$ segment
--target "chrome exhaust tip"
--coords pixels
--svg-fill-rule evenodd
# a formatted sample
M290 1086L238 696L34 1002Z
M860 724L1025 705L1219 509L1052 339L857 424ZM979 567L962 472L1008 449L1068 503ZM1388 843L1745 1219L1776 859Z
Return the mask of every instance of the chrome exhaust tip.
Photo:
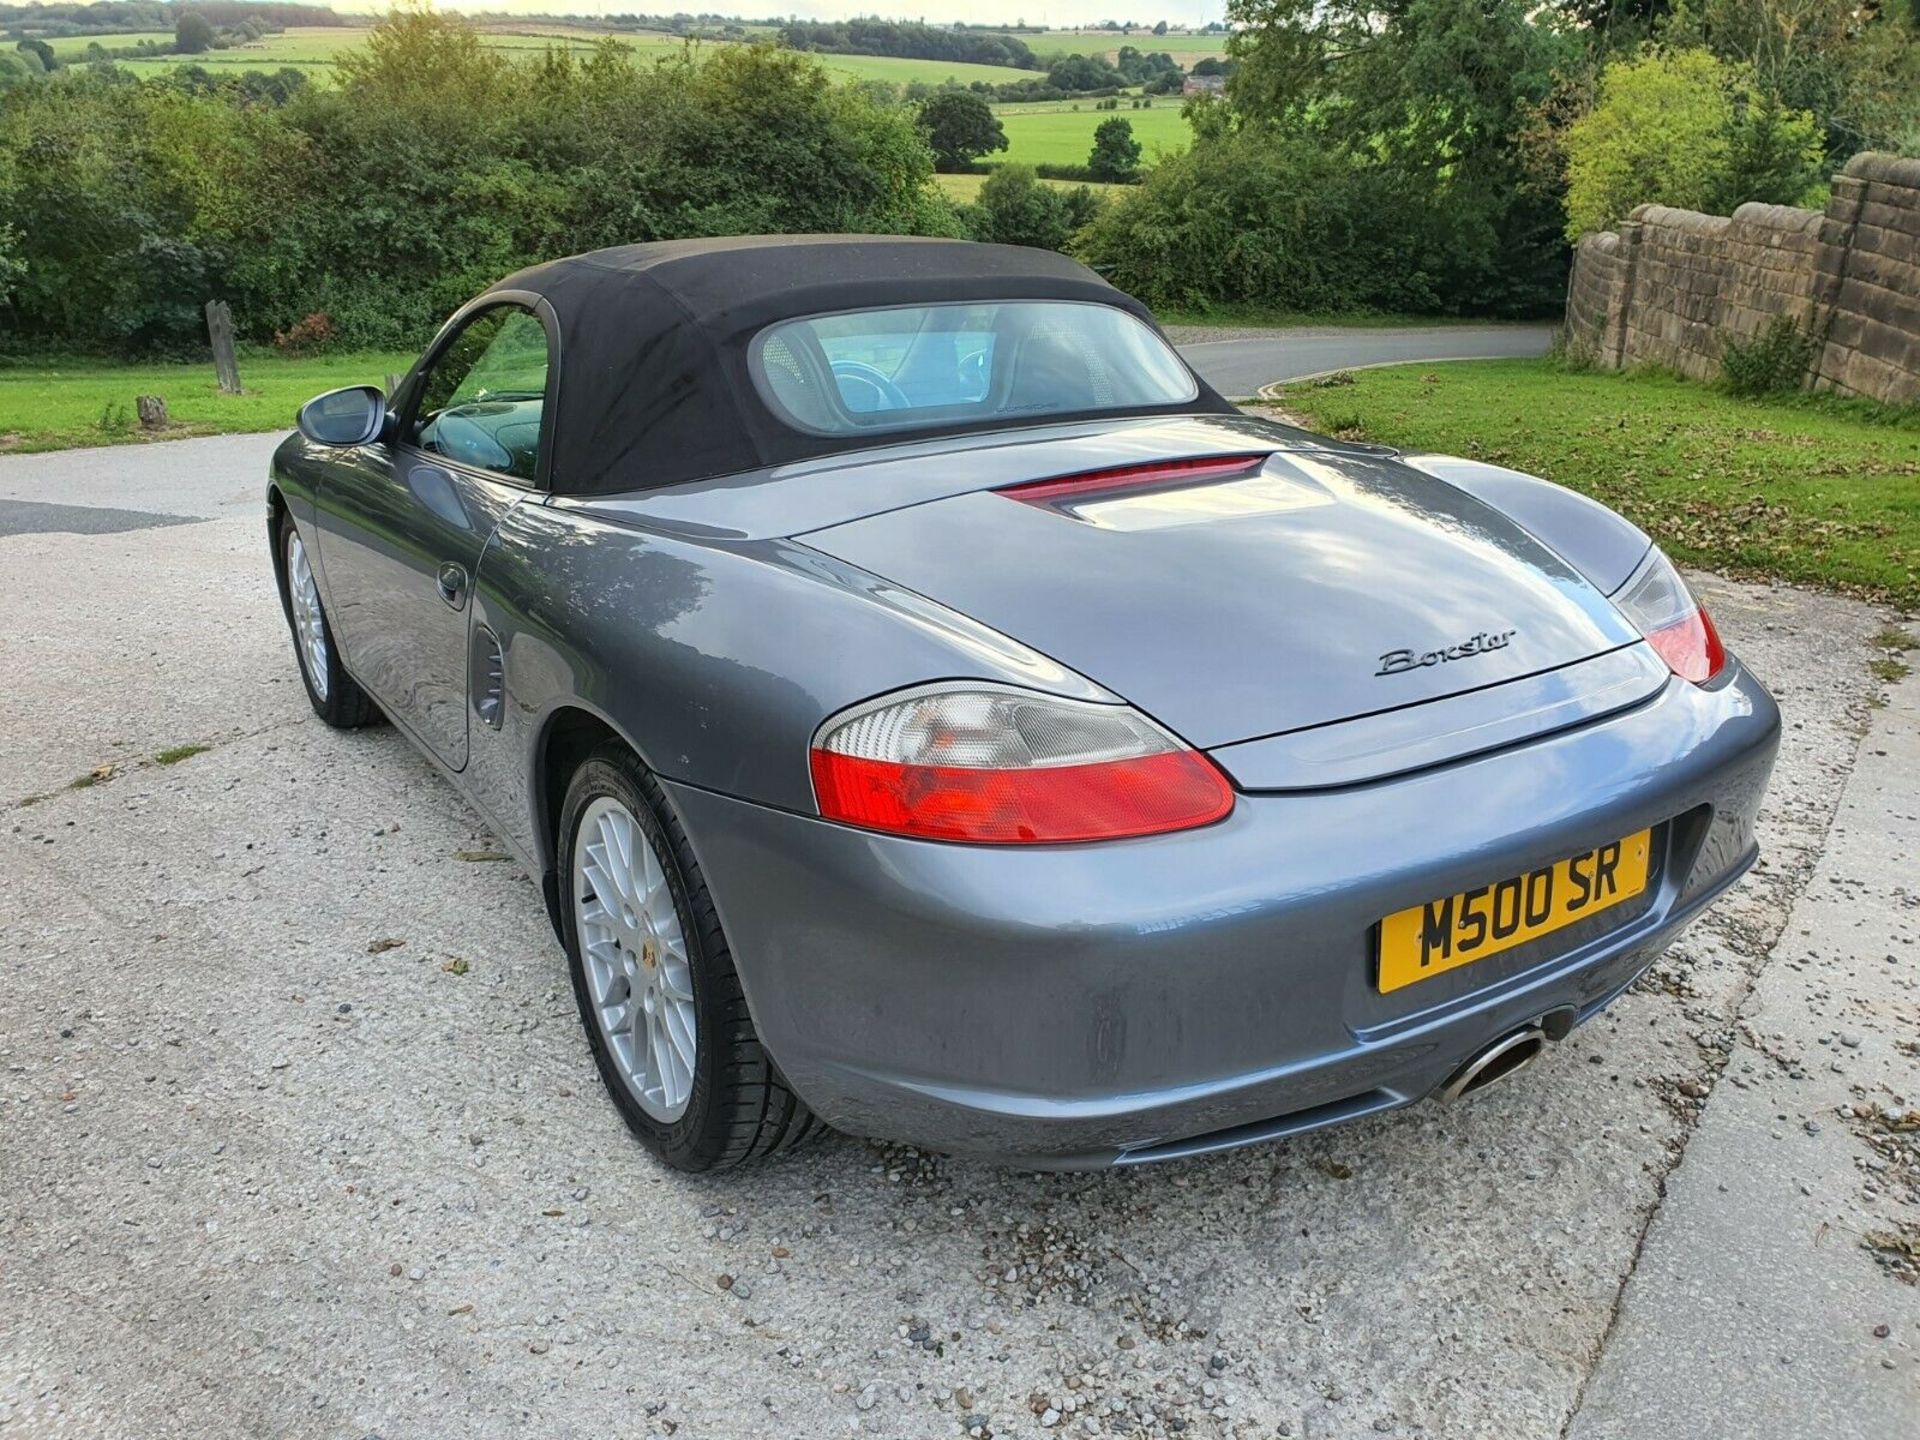
M1442 1103L1451 1103L1465 1095L1508 1077L1527 1067L1544 1050L1548 1036L1539 1024L1531 1024L1492 1043L1466 1061L1441 1088L1437 1097Z

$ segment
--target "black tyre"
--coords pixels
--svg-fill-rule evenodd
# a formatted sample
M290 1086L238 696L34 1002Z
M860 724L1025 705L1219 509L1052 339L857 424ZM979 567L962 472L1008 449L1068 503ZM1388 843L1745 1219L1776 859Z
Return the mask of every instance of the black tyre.
M596 1065L615 1104L631 1130L666 1163L688 1172L720 1169L769 1154L816 1134L820 1124L784 1080L758 1039L718 917L684 833L650 774L625 747L607 746L593 753L574 774L561 811L559 864L562 925L575 992Z
M330 727L345 729L358 728L381 718L376 706L343 667L318 591L308 550L290 515L282 514L276 534L276 572L303 682L315 713Z

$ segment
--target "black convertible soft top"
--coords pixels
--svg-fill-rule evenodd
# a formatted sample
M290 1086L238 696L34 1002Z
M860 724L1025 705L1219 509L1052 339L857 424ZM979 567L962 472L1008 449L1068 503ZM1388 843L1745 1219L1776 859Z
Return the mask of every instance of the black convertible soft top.
M1069 300L1115 307L1153 325L1147 308L1064 256L1038 249L921 238L853 236L776 236L686 240L610 248L531 267L503 280L481 299L531 295L545 301L559 335L548 401L554 406L548 484L558 494L595 494L648 489L901 440L1006 426L1005 417L912 432L824 435L804 432L780 421L761 397L749 372L748 344L763 328L780 320L876 307L1004 300ZM1126 413L1234 413L1233 408L1199 378L1194 400ZM1045 423L1078 418L1055 411Z

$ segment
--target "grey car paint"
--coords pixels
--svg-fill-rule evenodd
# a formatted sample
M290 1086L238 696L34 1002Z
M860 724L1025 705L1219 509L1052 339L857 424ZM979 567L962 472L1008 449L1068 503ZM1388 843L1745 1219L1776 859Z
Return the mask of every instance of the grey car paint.
M553 896L554 736L586 718L626 740L663 781L710 882L761 1037L803 1097L833 1124L944 1147L1073 1166L1255 1139L1417 1099L1501 1030L1558 1009L1589 1013L1634 975L1678 925L1752 861L1752 822L1778 737L1773 702L1737 664L1708 688L1662 678L1606 597L1645 552L1646 538L1607 511L1563 503L1556 488L1448 461L1439 479L1372 447L1345 446L1254 419L1208 416L946 438L628 496L565 501L461 471L421 492L411 451L387 442L334 451L294 436L277 453L271 491L315 542L328 612L358 612L335 638L347 667L478 807ZM894 839L820 821L805 758L819 723L849 703L947 677L984 679L1142 706L1218 756L1245 790L1286 789L1329 762L1340 774L1296 794L1244 793L1229 819L1202 831L1105 845L1003 850ZM1658 825L1659 882L1629 923L1559 935L1384 997L1367 980L1369 935L1380 915L1621 836ZM1274 508L1130 529L1028 506L988 489L1146 458L1267 452ZM1449 643L1488 629L1515 629L1511 646L1412 674L1374 675L1380 651ZM499 646L497 724L477 718L482 666L466 665L458 724L446 694L462 655ZM469 574L458 607L439 583L449 563Z

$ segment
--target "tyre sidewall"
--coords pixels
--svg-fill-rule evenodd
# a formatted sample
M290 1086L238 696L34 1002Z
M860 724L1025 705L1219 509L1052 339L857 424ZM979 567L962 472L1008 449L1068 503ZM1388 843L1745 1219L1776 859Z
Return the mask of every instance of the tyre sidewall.
M593 1057L608 1093L630 1129L665 1162L689 1171L708 1168L718 1147L714 1102L727 1034L726 1016L716 1014L705 938L690 899L688 879L679 854L661 821L644 769L623 757L596 756L583 763L570 784L562 812L558 866L563 934L576 1001ZM642 835L662 864L687 950L697 1025L693 1088L687 1107L678 1120L665 1124L646 1113L630 1090L597 1020L577 925L574 872L581 816L592 802L603 797L615 798L634 815Z

